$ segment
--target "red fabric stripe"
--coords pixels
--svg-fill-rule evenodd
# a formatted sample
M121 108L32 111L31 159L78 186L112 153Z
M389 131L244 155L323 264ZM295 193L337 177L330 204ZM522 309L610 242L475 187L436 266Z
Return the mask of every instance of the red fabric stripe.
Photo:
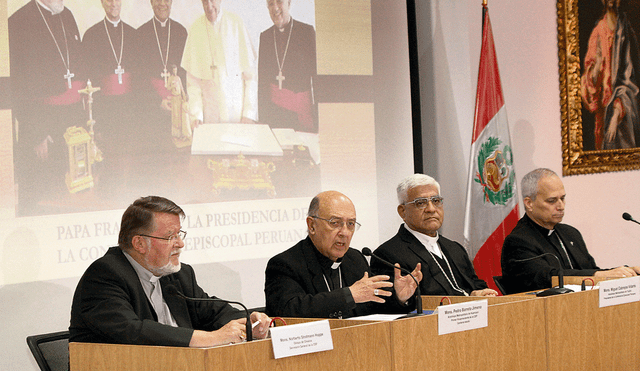
M489 287L499 292L493 280L493 276L501 276L501 258L502 246L505 238L513 229L516 225L519 219L518 205L516 205L503 221L489 237L477 253L473 262L476 274L487 283Z
M472 141L473 144L480 135L489 122L497 113L504 104L504 101L499 73L497 60L488 9L485 14L481 53L480 58L476 100L476 108L474 120L474 127Z

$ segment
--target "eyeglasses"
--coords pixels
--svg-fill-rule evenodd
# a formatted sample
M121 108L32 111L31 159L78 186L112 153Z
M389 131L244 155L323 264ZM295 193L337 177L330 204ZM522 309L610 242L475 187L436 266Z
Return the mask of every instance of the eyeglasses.
M345 221L341 219L337 218L326 219L316 216L310 216L313 218L322 220L326 221L329 225L331 229L341 229L346 224L348 230L352 231L356 231L360 228L361 224L354 220L349 220Z
M187 233L186 231L180 230L178 233L166 238L162 237L153 236L144 234L138 234L141 236L158 239L168 241L170 245L171 244L174 244L177 240L178 238L183 241L186 237Z
M433 196L431 197L417 198L410 202L403 203L405 204L403 205L412 204L418 209L422 209L426 208L430 201L432 203L434 207L438 208L443 206L444 199L440 196Z

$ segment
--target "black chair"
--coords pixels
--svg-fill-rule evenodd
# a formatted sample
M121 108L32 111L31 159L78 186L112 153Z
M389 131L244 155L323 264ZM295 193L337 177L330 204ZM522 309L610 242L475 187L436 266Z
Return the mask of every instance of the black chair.
M40 369L44 371L65 371L69 370L69 351L68 347L69 339L69 331L58 332L29 336L25 339Z
M502 284L502 276L493 276L493 280L496 285L502 294L503 295L507 295L507 294Z

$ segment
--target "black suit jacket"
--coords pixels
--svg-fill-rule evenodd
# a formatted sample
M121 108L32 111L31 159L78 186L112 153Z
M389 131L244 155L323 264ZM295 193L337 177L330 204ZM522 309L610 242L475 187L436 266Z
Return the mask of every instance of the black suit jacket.
M266 313L271 316L280 316L324 318L340 317L344 318L370 314L375 311L376 306L371 303L355 304L348 287L363 277L365 272L371 273L366 260L360 252L350 247L344 256L340 267L342 276L343 288L337 290L329 291L321 266L314 252L315 247L309 236L289 249L271 258L267 264L265 281Z
M420 284L421 295L463 295L459 292L454 290L432 257L422 243L412 234L402 224L399 229L397 234L377 248L374 253L380 257L394 264L399 263L401 267L411 271L416 267L417 263L421 263L423 278ZM478 290L487 288L487 284L477 276L466 251L461 245L440 235L438 243L454 272L459 272L455 277L460 287L464 289L466 287L472 290ZM371 268L375 274L385 274L394 277L394 270L372 257Z
M145 294L137 274L119 247L111 247L104 256L92 263L81 278L76 289L72 304L70 328L70 341L150 345L179 346L188 346L194 329L210 331L219 329L230 320L243 317L244 313L226 304L218 302L188 302L184 299L166 293L166 286L173 285L187 297L205 298L209 296L197 284L192 266L182 263L180 272L160 278L164 298L179 327L168 326L157 322L157 316Z
M551 277L558 274L558 261L549 255L525 262L515 262L514 260L526 259L548 253L557 256L563 266L564 275L573 276L591 276L599 269L594 260L587 250L586 245L579 231L570 225L560 223L555 226L555 230L562 239L564 245L571 259L574 269L569 269L568 265L564 263L560 253L560 246L549 242L549 239L545 235L549 231L538 225L525 214L518 222L516 226L504 241L501 260L504 289L509 293L515 293L542 289L551 287Z

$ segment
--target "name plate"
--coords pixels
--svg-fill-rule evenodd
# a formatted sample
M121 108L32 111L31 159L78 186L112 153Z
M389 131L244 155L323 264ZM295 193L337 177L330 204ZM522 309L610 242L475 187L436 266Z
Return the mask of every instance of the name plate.
M273 348L275 359L292 356L317 352L325 351L334 349L328 320L320 320L306 323L276 327L270 329Z
M488 300L471 301L462 303L441 306L437 308L438 318L438 330L440 335L486 327L488 326Z
M635 302L640 300L640 276L611 280L599 281L599 306L604 307L628 303Z

